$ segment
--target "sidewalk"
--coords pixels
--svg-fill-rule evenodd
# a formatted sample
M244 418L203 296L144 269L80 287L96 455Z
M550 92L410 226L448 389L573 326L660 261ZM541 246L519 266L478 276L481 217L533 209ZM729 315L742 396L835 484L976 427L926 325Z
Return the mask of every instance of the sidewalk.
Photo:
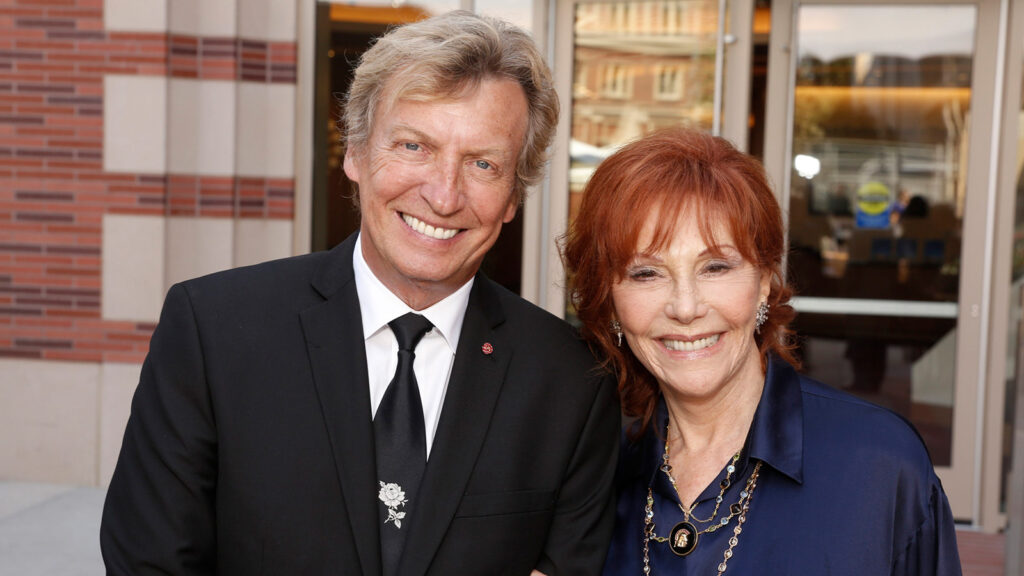
M98 539L101 512L105 493L104 489L40 484L0 482L0 576L98 576L104 573Z
M104 489L0 481L0 576L101 576L104 572L98 541L98 534L104 495ZM1003 576L1004 537L961 530L958 534L958 543L964 568L964 576Z

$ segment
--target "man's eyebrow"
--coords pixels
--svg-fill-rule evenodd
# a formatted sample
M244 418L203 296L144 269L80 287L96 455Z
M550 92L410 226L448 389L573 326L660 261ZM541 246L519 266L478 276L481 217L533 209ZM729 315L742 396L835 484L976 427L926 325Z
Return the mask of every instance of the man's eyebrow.
M416 139L424 141L429 143L433 141L430 135L410 125L403 123L398 123L393 126L388 135L391 137L402 136L402 137L411 136Z
M391 138L410 138L429 144L433 144L434 140L430 135L408 124L402 123L396 123L391 129L387 135ZM469 149L467 155L501 159L506 159L505 156L515 158L513 154L509 153L507 148L499 147L485 147L477 149Z

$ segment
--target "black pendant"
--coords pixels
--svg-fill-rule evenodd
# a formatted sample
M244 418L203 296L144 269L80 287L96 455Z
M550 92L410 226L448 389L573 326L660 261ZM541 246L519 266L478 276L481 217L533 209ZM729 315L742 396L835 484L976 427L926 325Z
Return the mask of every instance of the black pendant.
M675 525L672 529L669 535L668 543L672 552L679 556L685 556L692 552L696 547L699 536L695 526L688 522L684 521Z

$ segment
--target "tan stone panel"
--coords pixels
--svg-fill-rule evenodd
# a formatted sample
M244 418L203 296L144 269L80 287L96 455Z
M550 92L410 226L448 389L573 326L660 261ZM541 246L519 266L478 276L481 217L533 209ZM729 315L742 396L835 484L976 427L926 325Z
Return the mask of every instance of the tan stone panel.
M103 218L102 269L102 302L103 318L108 319L143 321L158 321L166 286L164 280L165 236L165 219L161 216L148 216L105 214Z
M0 423L0 477L9 480L66 484L93 485L97 482L97 461L99 364L3 359L0 365Z

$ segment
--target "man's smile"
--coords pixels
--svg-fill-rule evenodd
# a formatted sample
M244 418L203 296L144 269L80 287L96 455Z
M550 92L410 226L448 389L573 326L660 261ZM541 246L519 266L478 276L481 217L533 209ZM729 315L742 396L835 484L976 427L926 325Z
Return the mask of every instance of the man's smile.
M402 213L402 217L408 226L421 234L425 235L432 238L443 240L449 239L455 236L461 230L457 229L450 229L432 226L408 214Z

